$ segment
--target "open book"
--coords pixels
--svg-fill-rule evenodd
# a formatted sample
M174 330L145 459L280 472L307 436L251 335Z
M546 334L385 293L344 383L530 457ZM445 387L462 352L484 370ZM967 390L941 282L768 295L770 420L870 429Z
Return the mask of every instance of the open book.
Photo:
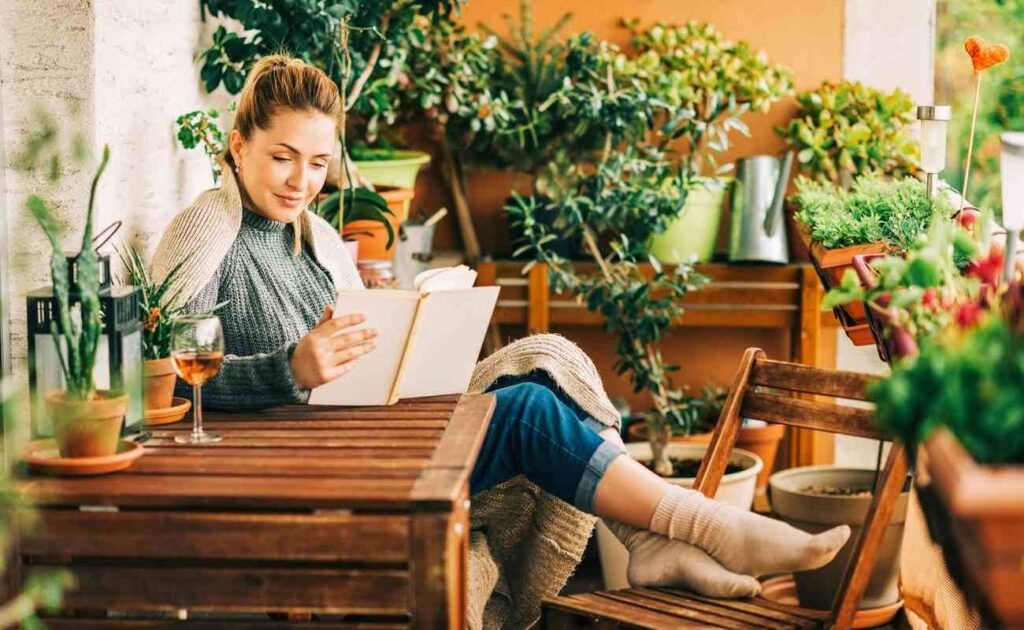
M415 290L339 290L334 311L334 317L360 312L367 318L361 326L345 329L349 332L365 327L378 331L375 349L359 359L347 374L312 390L308 404L321 405L389 405L405 398L464 393L468 387L498 296L499 286L473 288L477 273L465 266L428 270L415 277Z

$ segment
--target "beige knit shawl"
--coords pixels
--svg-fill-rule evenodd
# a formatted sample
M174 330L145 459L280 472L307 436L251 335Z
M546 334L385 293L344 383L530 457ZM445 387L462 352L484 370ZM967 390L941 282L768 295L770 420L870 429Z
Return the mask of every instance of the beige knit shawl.
M540 489L521 476L472 497L467 614L470 628L526 628L538 620L542 598L557 594L581 558L596 519ZM196 201L174 218L159 244L152 271L158 283L176 266L181 264L171 294L178 292L178 302L187 302L210 281L237 236L241 223L242 205L233 173L225 167L222 187L202 193ZM549 373L558 385L591 416L608 427L618 427L620 416L605 394L599 374L589 357L573 343L557 335L535 335L508 345L476 365L469 392L481 393L501 375L523 375L538 368ZM301 216L303 236L318 260L329 272L337 289L362 288L362 283L335 229L307 210Z

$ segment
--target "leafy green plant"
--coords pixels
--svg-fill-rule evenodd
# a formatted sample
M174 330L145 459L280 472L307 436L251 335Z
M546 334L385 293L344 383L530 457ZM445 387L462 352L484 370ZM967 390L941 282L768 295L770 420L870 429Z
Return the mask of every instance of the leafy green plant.
M763 53L756 52L745 42L731 42L711 24L690 21L682 25L671 25L660 22L642 30L635 19L623 22L632 34L632 42L639 55L621 61L628 69L625 74L632 75L653 99L666 103L669 111L661 130L666 141L684 140L683 167L693 175L708 174L702 162L709 161L713 174L719 174L729 167L718 168L714 156L731 146L730 133L735 131L748 136L750 132L741 117L749 111L766 113L773 103L793 92L792 73L785 67L771 63Z
M12 593L11 599L0 603L0 627L9 628L20 624L22 628L39 629L45 627L36 614L40 609L50 612L59 609L65 590L73 588L75 584L74 576L68 571L43 571L31 568L18 593ZM24 500L24 495L14 488L12 464L13 458L4 458L4 463L0 469L0 571L9 570L7 563L14 556L8 552L16 530L29 531L38 521L35 511ZM0 380L0 419L3 423L8 452L18 452L20 444L17 436L23 433L18 430L23 421L20 411L21 405L13 383L5 380ZM0 316L4 316L4 309L0 308Z
M200 110L189 112L178 117L176 122L178 129L177 139L185 149L193 149L200 145L211 162L211 170L214 182L218 182L222 173L218 160L225 150L225 137L216 120L221 115L217 109L212 108L206 111Z
M171 335L172 319L186 312L185 304L176 304L178 295L168 293L185 261L173 267L161 283L156 283L150 274L148 266L137 249L130 245L117 251L125 271L125 276L122 280L122 284L133 285L138 288L143 322L143 355L146 360L155 360L169 357L171 353Z
M911 125L915 122L914 104L909 95L899 90L888 92L875 89L857 82L843 82L836 84L826 82L818 89L797 94L799 110L789 124L775 129L797 153L797 160L803 171L814 179L848 188L857 177L870 173L878 173L900 178L917 172L919 160L918 142L912 133Z
M827 310L861 300L884 327L882 334L892 349L889 356L901 357L916 353L922 342L944 330L960 319L962 312L975 306L983 283L977 262L971 262L978 254L978 247L969 233L954 222L948 221L935 221L926 237L920 236L904 254L879 256L868 263L868 278L863 278L853 269L847 269L840 285L826 293L821 309Z
M988 314L978 326L965 330L950 328L923 344L919 355L894 363L891 376L870 386L869 395L877 406L876 416L882 426L895 432L910 445L926 439L939 426L947 426L965 447L979 462L991 464L1024 463L1024 390L1019 386L1024 380L1024 311L1020 285L1013 285L1003 298L1001 309Z
M835 183L815 181L801 176L797 181L797 191L793 198L798 208L795 218L808 229L813 240L830 249L882 241L897 250L905 250L930 226L936 216L950 217L954 211L945 195L936 195L933 201L928 200L924 183L909 177L899 180L891 180L879 176L867 175L855 180L851 189L846 192Z
M607 176L626 162L608 158L616 163L599 165L598 174L583 185L568 187L565 196L558 198L568 220L559 233L579 235L597 264L597 272L585 272L549 248L557 236L546 223L537 219L537 212L543 207L536 198L514 195L509 211L513 222L523 231L525 242L521 250L533 253L534 259L548 263L553 289L574 294L590 311L603 316L605 331L617 335L615 370L617 374L628 374L635 392L649 391L654 407L646 414L656 473L672 475L672 466L667 456L666 448L673 431L687 433L693 429L695 418L685 390L673 384L671 374L680 368L665 362L658 347L663 333L684 313L680 301L689 291L699 289L707 280L689 265L683 264L667 270L651 257L650 272L639 264L643 241L630 238L631 231L642 239L651 227L672 218L685 196L685 189L665 186L673 197L672 202L659 204L649 209L638 203L650 190L640 183L631 189L617 189L621 179ZM598 232L607 240L606 255L599 249L596 238ZM637 219L636 212L661 212L656 216ZM605 193L611 194L616 200L610 203ZM639 169L641 179L648 175Z
M326 220L334 227L339 230L345 225L353 221L364 220L379 222L384 226L388 236L386 247L390 249L394 240L394 231L392 220L394 215L381 197L365 189L357 188L350 188L345 191L346 207L341 213L341 191L336 191L313 207L314 212ZM342 217L340 226L338 216Z

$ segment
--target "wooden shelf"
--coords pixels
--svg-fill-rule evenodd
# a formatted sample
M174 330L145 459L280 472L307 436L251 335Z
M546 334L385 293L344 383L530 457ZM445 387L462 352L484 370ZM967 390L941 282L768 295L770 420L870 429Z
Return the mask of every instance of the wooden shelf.
M824 320L832 320L831 314L819 311L823 292L818 276L810 264L778 265L743 265L707 264L697 266L697 271L711 279L702 289L688 294L683 301L686 311L673 326L690 327L783 329L790 331L790 353L786 360L813 366L818 366ZM600 326L604 318L589 311L571 295L556 293L551 290L547 265L537 264L524 275L522 271L526 263L521 261L488 261L477 264L478 285L498 285L501 289L493 321L500 325L523 325L529 335L548 332L555 326L577 325ZM788 464L792 466L824 463L831 458L830 436L816 436L814 431L800 429L792 432L788 439ZM577 263L577 268L584 273L597 271L594 263ZM644 272L653 276L651 265L643 265Z

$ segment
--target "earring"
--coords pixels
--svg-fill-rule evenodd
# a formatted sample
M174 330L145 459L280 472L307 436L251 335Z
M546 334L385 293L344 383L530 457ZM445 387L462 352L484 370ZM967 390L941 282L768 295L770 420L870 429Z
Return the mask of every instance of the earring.
M235 173L239 173L240 172L240 168L237 164L234 168Z

